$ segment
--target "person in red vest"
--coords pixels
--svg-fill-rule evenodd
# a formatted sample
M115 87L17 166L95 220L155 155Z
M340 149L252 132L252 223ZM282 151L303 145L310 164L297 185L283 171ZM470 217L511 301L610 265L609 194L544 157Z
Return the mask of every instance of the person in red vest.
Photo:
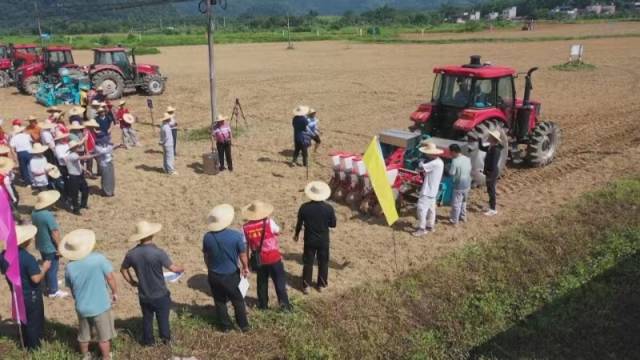
M291 310L291 305L288 298L286 283L286 276L278 241L278 236L280 229L273 219L269 218L275 209L272 205L259 201L254 201L242 209L242 215L248 222L243 225L243 231L248 244L247 251L247 255L250 260L250 264L251 270L257 273L257 284L258 306L261 309L268 309L269 300L268 295L268 281L270 277L273 280L279 304L283 310Z

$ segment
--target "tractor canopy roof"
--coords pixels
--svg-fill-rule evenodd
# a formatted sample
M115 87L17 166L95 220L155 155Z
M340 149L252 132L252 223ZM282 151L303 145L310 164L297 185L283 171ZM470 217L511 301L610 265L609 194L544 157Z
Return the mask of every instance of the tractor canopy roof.
M71 51L72 49L71 47L67 46L61 46L55 45L53 46L49 46L45 47L44 51Z
M37 48L37 45L31 44L18 44L13 46L15 47L13 48L18 49L33 49Z
M126 48L120 47L115 47L111 48L97 48L91 49L95 52L126 52L127 50Z
M516 75L516 70L511 68L488 65L485 65L480 67L456 66L447 66L434 68L434 73L442 73L451 75L487 79L499 78Z

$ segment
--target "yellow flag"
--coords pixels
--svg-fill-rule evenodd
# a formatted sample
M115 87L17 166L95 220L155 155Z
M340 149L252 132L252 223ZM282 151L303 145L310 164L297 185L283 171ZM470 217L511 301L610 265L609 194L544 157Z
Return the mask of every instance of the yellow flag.
M374 191L389 226L393 225L399 218L395 204L396 204L393 194L392 188L387 178L386 167L380 146L379 147L378 137L375 136L364 154L363 160L365 165Z

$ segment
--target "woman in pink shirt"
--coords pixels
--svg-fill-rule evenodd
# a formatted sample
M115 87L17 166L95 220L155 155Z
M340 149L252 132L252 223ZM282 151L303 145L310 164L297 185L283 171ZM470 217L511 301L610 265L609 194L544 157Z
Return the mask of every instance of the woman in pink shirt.
M214 141L215 141L219 159L219 171L225 171L225 158L226 160L229 171L233 171L232 157L231 153L232 135L231 129L227 122L228 118L224 116L219 115L214 125L212 135ZM213 147L211 151L214 151Z

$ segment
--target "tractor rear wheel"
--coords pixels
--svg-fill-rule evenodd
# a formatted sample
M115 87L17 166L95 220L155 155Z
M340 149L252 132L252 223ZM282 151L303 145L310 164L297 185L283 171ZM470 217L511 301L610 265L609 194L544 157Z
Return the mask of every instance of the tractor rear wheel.
M30 76L23 81L21 86L20 89L24 94L29 95L35 95L37 92L41 81L39 76Z
M104 93L109 100L117 99L123 96L125 85L124 80L122 76L116 72L111 70L105 70L98 73L93 76L92 82L95 88L102 87Z
M501 135L501 143L503 147L498 165L499 166L500 175L505 168L508 160L509 150L509 145L506 127L502 121L495 119L488 120L476 126L468 135L468 137L472 142L470 146L471 153L469 154L472 162L472 181L475 186L480 186L485 184L485 176L482 172L484 169L484 162L486 155L486 153L479 151L476 139L481 139L484 144L488 141L490 130L497 130Z
M148 95L153 96L161 95L165 90L165 82L160 75L150 75L145 77L144 82L143 89Z
M0 71L0 88L4 88L9 86L11 81L11 79L7 71Z
M553 122L540 122L534 129L530 137L530 142L527 148L527 162L530 166L537 167L541 167L550 164L553 160L559 147L561 139L561 132L559 127Z

